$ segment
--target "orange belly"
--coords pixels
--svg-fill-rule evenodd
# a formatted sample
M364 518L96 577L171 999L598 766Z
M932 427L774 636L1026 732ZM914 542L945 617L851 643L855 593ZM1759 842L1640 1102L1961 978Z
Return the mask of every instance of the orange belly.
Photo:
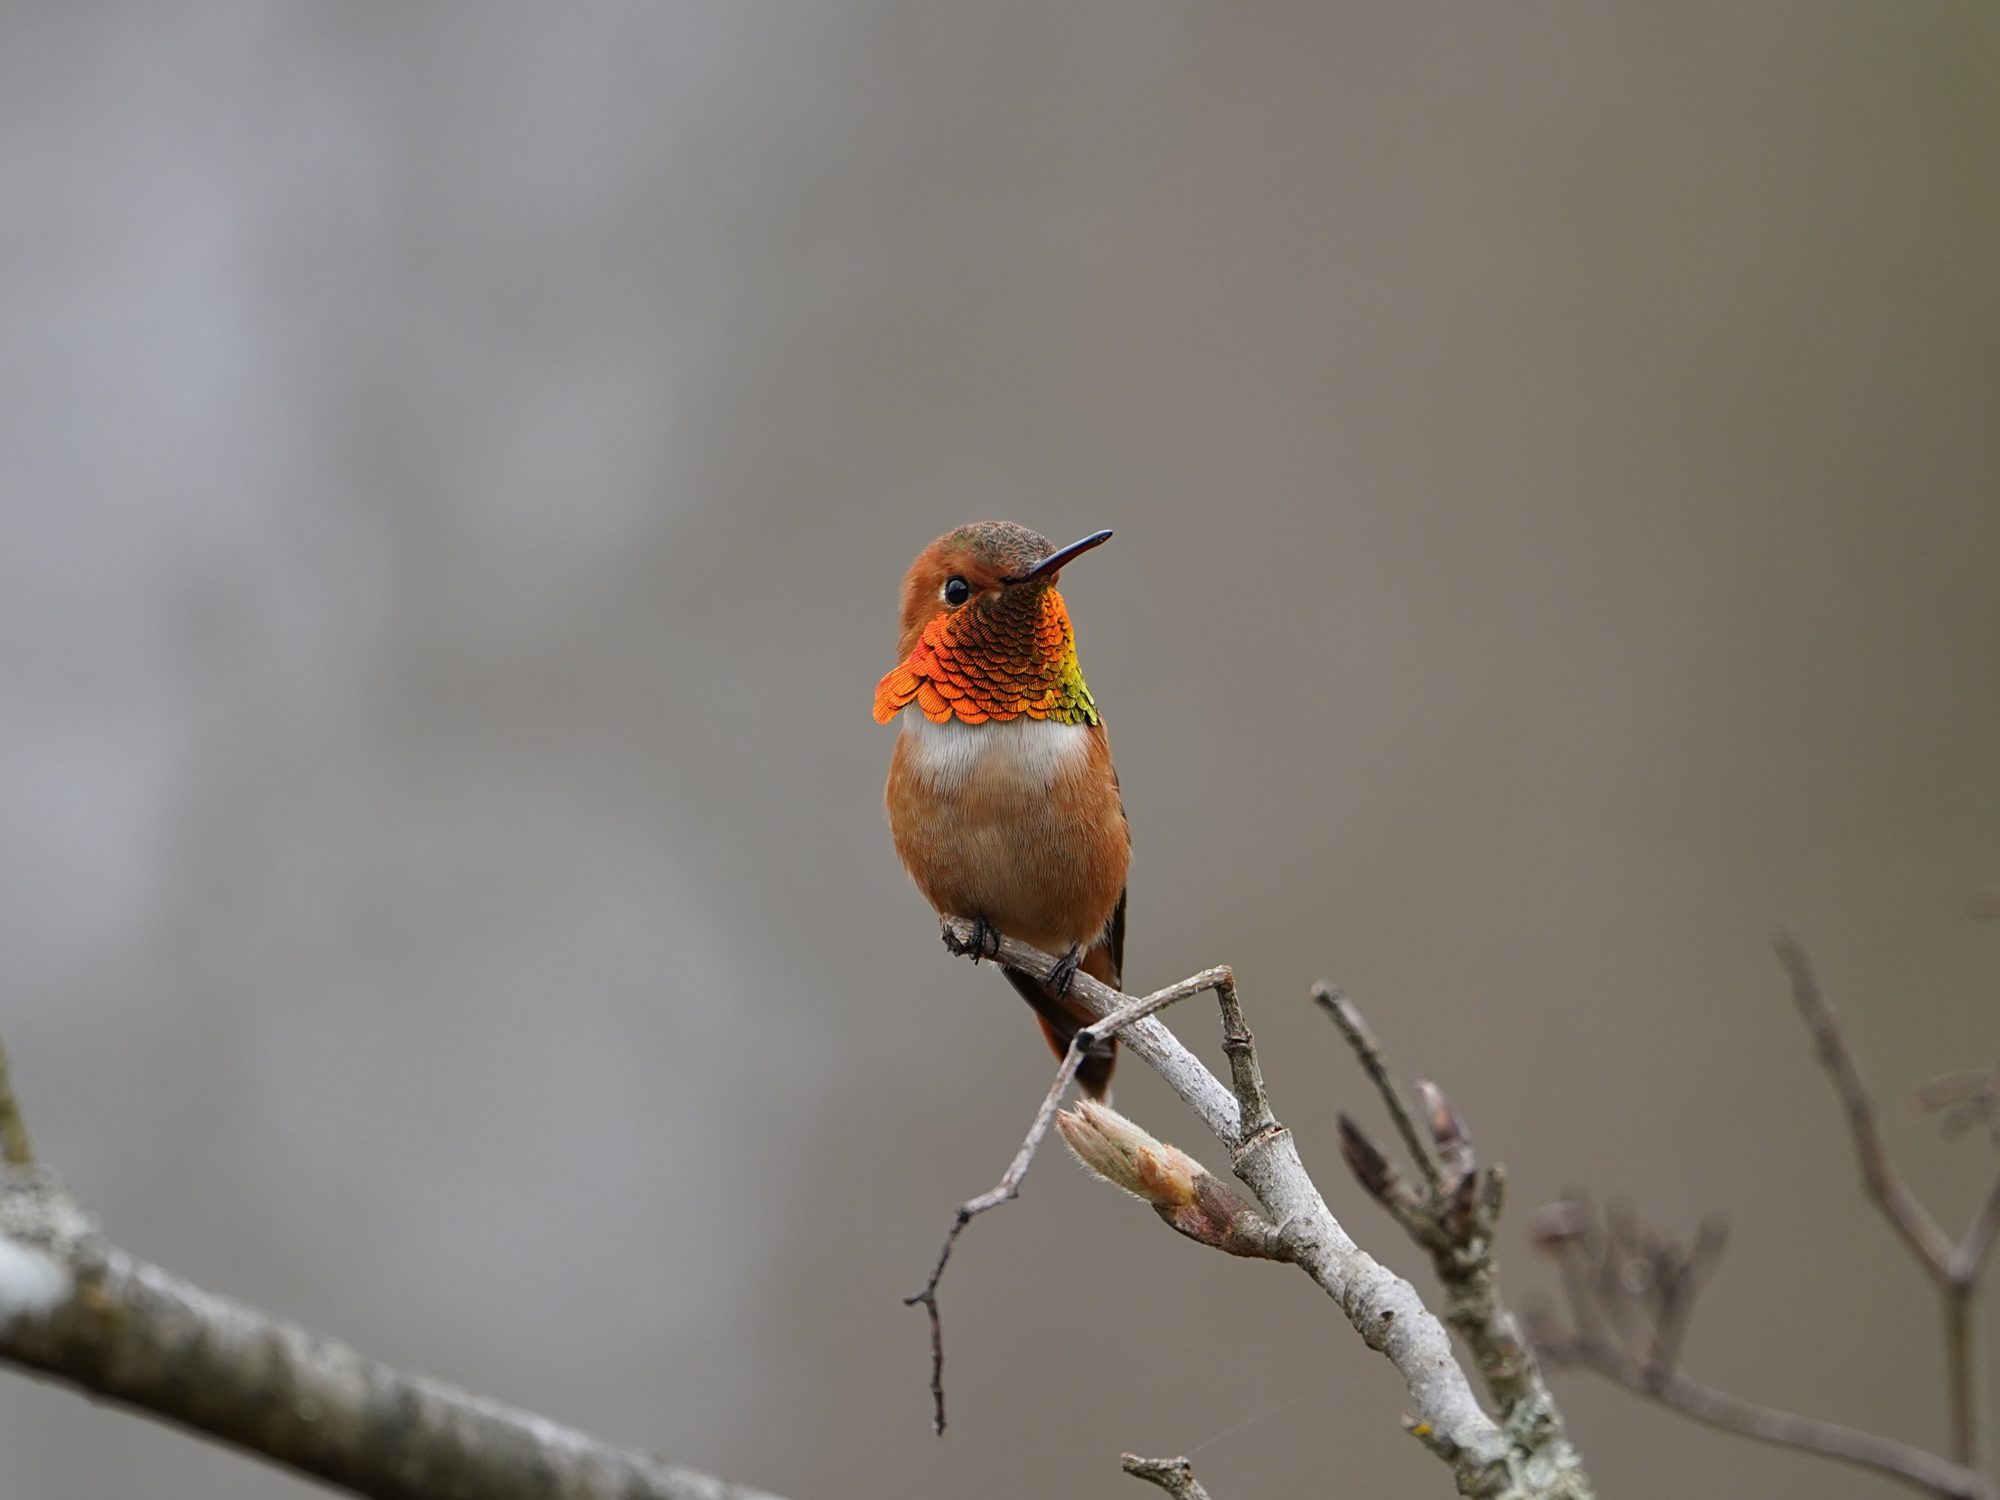
M895 749L885 798L897 852L927 901L942 915L985 919L1003 933L1058 955L1075 946L1088 949L1101 940L1124 889L1129 862L1129 834L1102 726L1070 725L1026 718L982 725L935 724L907 715Z

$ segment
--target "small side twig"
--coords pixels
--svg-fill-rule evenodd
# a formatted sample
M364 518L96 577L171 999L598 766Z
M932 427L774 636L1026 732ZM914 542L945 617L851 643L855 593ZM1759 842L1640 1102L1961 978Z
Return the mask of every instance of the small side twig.
M1058 1109L1083 1060L1095 1046L1120 1036L1126 1029L1184 999L1233 982L1226 967L1206 971L1131 1002L1074 1034L1052 1083L1012 1161L993 1188L959 1205L927 1282L920 1291L904 1299L906 1306L924 1306L929 1318L932 1358L933 1431L941 1437L946 1427L945 1396L942 1377L944 1354L937 1290L961 1233L974 1218L1015 1198Z
M1986 1197L1973 1217L1953 1254L1950 1274L1954 1281L1970 1286L1982 1270L1993 1250L1996 1236L2000 1234L2000 1178L1996 1178Z
M1233 1090L1239 1109L1240 1125L1234 1147L1237 1152L1249 1151L1261 1136L1279 1129L1264 1083L1253 1036L1246 1024L1232 974L1225 968L1214 988L1221 1014L1224 1052L1230 1063Z
M1803 947L1787 934L1780 934L1774 946L1790 981L1794 1000L1811 1033L1821 1063L1844 1106L1867 1191L1917 1259L1937 1275L1945 1273L1954 1247L1943 1229L1927 1211L1889 1161L1882 1142L1869 1089Z
M1342 1155L1362 1186L1427 1254L1446 1293L1445 1319L1465 1342L1511 1436L1524 1447L1563 1446L1561 1422L1528 1340L1500 1297L1493 1245L1504 1200L1505 1176L1498 1164L1480 1168L1466 1127L1441 1088L1425 1080L1417 1084L1429 1140L1423 1139L1370 1027L1351 1002L1322 982L1314 988L1314 1000L1338 1027L1377 1090L1425 1181L1422 1190L1408 1184L1350 1115L1338 1117Z
M1727 1243L1727 1226L1721 1218L1711 1215L1699 1224L1692 1247L1684 1254L1662 1253L1655 1261L1653 1301L1656 1309L1645 1364L1648 1383L1656 1387L1664 1384L1676 1373L1696 1299L1716 1270Z
M1177 1500L1209 1500L1208 1492L1195 1477L1189 1460L1184 1457L1165 1459L1150 1459L1127 1453L1121 1456L1121 1465L1124 1472L1156 1486Z
M1443 1178L1436 1161L1405 1104L1399 1086L1382 1053L1380 1045L1361 1014L1338 989L1321 980L1312 986L1312 999L1334 1022L1381 1096L1403 1144L1433 1193L1443 1188Z
M1918 1199L1888 1159L1880 1137L1871 1096L1841 1028L1802 946L1788 934L1779 934L1775 948L1789 978L1795 1002L1813 1036L1820 1059L1843 1102L1867 1190L1939 1290L1943 1322L1952 1455L1957 1464L1975 1468L1981 1461L1979 1354L1972 1326L1973 1294L2000 1227L2000 1181L1994 1187L1962 1237L1954 1241Z

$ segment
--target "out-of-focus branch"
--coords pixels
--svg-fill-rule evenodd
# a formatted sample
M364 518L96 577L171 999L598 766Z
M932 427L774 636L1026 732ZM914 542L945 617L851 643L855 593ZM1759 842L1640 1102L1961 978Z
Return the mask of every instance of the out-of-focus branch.
M1811 1033L1821 1063L1835 1087L1847 1115L1865 1185L1875 1202L1917 1259L1938 1276L1944 1273L1952 1258L1953 1242L1891 1165L1881 1141L1870 1092L1805 951L1789 934L1776 939L1776 951L1791 983L1794 1001Z
M1465 1125L1436 1084L1418 1081L1430 1142L1421 1137L1370 1027L1348 999L1323 983L1314 987L1313 998L1335 1023L1370 1077L1425 1181L1421 1189L1408 1184L1357 1123L1343 1112L1339 1124L1343 1157L1361 1185L1429 1256L1446 1293L1445 1318L1466 1344L1509 1433L1525 1450L1566 1446L1560 1415L1529 1344L1499 1294L1494 1240L1504 1200L1505 1177L1499 1165L1479 1167Z
M196 1287L107 1244L72 1198L52 1177L19 1163L10 1144L0 1184L0 1361L215 1438L296 1471L379 1500L429 1500L456 1495L504 1500L775 1500L769 1496L645 1454L617 1448L554 1421L367 1358L348 1345ZM11 1095L0 1089L0 1110L20 1124Z
M1706 1221L1691 1246L1679 1246L1624 1209L1600 1217L1585 1198L1574 1196L1541 1212L1535 1227L1535 1244L1558 1263L1571 1325L1564 1331L1545 1307L1530 1313L1534 1345L1544 1360L1560 1367L1583 1368L1705 1424L1760 1441L1815 1454L1867 1468L1949 1500L1994 1500L1988 1481L1976 1471L1911 1445L1864 1431L1747 1401L1689 1377L1678 1368L1680 1345L1698 1294L1719 1261L1724 1237L1719 1221Z
M2000 1228L2000 1180L1994 1186L1962 1237L1955 1242L1926 1210L1888 1160L1877 1130L1872 1098L1804 948L1788 935L1780 934L1775 947L1790 980L1794 999L1812 1034L1821 1060L1843 1102L1868 1190L1938 1288L1942 1306L1953 1457L1961 1466L1978 1467L1982 1457L1979 1356L1972 1326L1972 1295Z
M1970 1500L1995 1500L1995 1487L1983 1472L1979 1364L1972 1317L1974 1290L2000 1236L2000 1180L1996 1180L1961 1236L1954 1240L1917 1198L1886 1155L1870 1090L1808 957L1796 940L1781 934L1775 948L1824 1069L1842 1105L1868 1194L1938 1290L1942 1306L1951 1445L1949 1459L1875 1435L1750 1403L1694 1381L1677 1369L1680 1348L1696 1294L1721 1253L1720 1227L1705 1226L1692 1249L1681 1250L1628 1214L1613 1212L1600 1223L1580 1197L1546 1214L1537 1240L1560 1266L1572 1329L1561 1332L1544 1316L1533 1344L1551 1362L1588 1368L1704 1422L1766 1441L1872 1468L1938 1495ZM1965 1074L1938 1081L1917 1096L1924 1107L1987 1109L1992 1087L1986 1075Z
M1996 1235L2000 1235L2000 1177L1996 1179L1953 1253L1950 1276L1954 1283L1962 1283L1970 1290L1993 1251Z
M1149 1459L1128 1453L1121 1456L1122 1471L1158 1487L1176 1500L1209 1500L1208 1492L1195 1477L1189 1460L1184 1457L1165 1459Z
M1130 1051L1147 1063L1201 1116L1231 1153L1231 1167L1279 1230L1283 1257L1302 1268L1335 1302L1369 1346L1387 1357L1399 1372L1416 1410L1408 1429L1451 1466L1461 1493L1501 1500L1581 1500L1592 1493L1574 1449L1559 1438L1540 1449L1526 1449L1483 1411L1452 1349L1449 1334L1408 1283L1361 1250L1335 1218L1299 1157L1293 1137L1274 1117L1256 1052L1230 977L1200 985L1217 993L1232 1084L1228 1090L1154 1018L1129 1023L1121 1036ZM1078 972L1068 996L1099 1018L1116 1015L1131 999ZM1005 937L985 954L1031 974L1051 974L1054 957ZM955 952L974 955L975 923L953 919L946 921L946 942Z

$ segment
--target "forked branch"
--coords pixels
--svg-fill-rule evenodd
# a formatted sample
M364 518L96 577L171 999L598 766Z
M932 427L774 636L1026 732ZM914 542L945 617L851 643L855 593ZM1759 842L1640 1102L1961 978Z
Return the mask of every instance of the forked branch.
M1871 1096L1850 1047L1803 948L1791 936L1781 934L1775 946L1790 980L1794 999L1814 1038L1818 1054L1843 1103L1869 1193L1938 1288L1943 1316L1952 1457L1961 1466L1977 1467L1982 1459L1979 1356L1973 1328L1973 1294L2000 1229L2000 1177L1994 1184L1963 1234L1954 1241L1921 1203L1888 1159L1880 1137Z
M1361 1186L1428 1255L1446 1294L1445 1317L1467 1346L1508 1431L1526 1448L1564 1441L1561 1419L1531 1347L1499 1293L1494 1243L1504 1199L1505 1176L1498 1164L1479 1166L1465 1125L1436 1084L1418 1082L1429 1140L1422 1135L1368 1023L1345 996L1323 983L1314 987L1314 1002L1333 1020L1376 1088L1423 1181L1409 1184L1351 1115L1339 1116L1342 1155Z
M1774 946L1791 984L1794 1001L1807 1025L1820 1061L1843 1104L1865 1185L1872 1199L1921 1264L1936 1278L1948 1273L1954 1244L1889 1161L1881 1139L1872 1097L1858 1064L1803 948L1790 935L1780 935Z
M1751 1402L1694 1379L1679 1368L1680 1347L1699 1293L1718 1264L1725 1236L1718 1220L1705 1221L1691 1245L1679 1245L1624 1209L1601 1215L1578 1194L1542 1211L1535 1226L1535 1243L1558 1266L1569 1318L1566 1329L1545 1306L1529 1312L1533 1344L1543 1359L1558 1367L1585 1369L1707 1425L1756 1440L1846 1462L1952 1500L1993 1500L1986 1480L1975 1471L1912 1445L1846 1426Z
M1132 1000L1079 972L1068 993L1094 1016L1118 1018L1127 1049L1154 1068L1230 1150L1232 1171L1251 1191L1266 1220L1277 1227L1277 1256L1301 1267L1336 1303L1367 1344L1387 1357L1400 1373L1415 1409L1406 1426L1452 1468L1461 1494L1504 1500L1583 1500L1592 1493L1578 1458L1555 1422L1539 1424L1533 1432L1501 1427L1480 1407L1441 1323L1425 1307L1412 1286L1362 1252L1331 1212L1298 1155L1296 1143L1273 1113L1255 1046L1227 969L1205 971L1159 994L1177 999L1209 989L1217 995L1230 1082L1228 1090L1152 1016L1126 1019ZM985 954L1028 973L1050 974L1055 958L1010 938ZM1068 1056L1022 1150L1029 1156L1074 1068ZM951 919L946 924L946 942L960 953L973 954L975 924ZM947 1239L947 1249L965 1220L960 1217Z

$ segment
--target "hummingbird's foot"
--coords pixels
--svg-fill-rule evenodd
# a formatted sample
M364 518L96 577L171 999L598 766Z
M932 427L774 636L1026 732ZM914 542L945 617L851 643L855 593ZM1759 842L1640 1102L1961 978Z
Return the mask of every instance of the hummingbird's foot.
M1079 967L1081 952L1081 945L1072 945L1066 954L1057 961L1048 974L1046 982L1058 997L1067 997Z
M946 924L942 934L946 947L957 956L970 956L976 965L982 958L998 959L1002 934L982 915L973 919L973 932L969 941L961 941L952 927Z

